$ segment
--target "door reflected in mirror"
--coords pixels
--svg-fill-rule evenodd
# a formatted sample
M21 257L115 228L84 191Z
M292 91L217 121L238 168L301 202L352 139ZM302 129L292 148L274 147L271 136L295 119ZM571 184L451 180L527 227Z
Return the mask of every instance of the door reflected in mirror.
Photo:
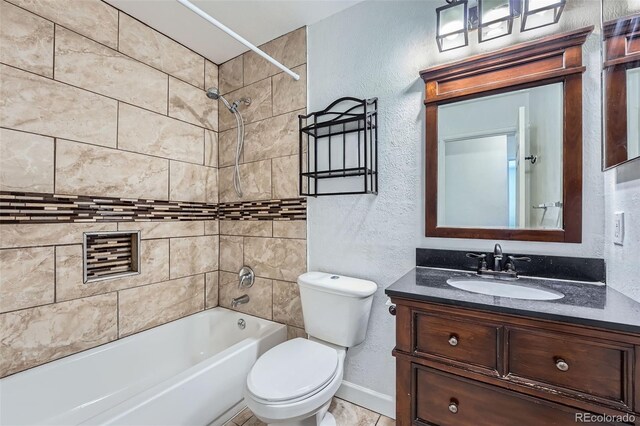
M615 0L602 0L603 36L603 122L604 126L603 139L603 169L608 169L640 157L640 112L639 108L640 100L640 12L640 0L630 0L626 2Z
M530 229L563 229L563 82L546 85L442 105L438 107L438 157L437 226L444 227Z
M627 102L627 129L628 159L632 159L640 156L640 67L626 70Z

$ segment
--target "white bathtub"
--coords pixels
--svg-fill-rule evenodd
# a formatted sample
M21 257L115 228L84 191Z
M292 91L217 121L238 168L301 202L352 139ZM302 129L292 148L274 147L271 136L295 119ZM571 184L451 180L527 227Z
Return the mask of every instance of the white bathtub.
M0 425L89 425L108 424L134 426L145 425L220 425L230 418L242 405L242 390L249 370L260 355L272 347L286 340L286 328L282 325L222 308L214 308L138 334L19 373L0 380ZM238 327L238 319L244 319L247 325L243 330Z

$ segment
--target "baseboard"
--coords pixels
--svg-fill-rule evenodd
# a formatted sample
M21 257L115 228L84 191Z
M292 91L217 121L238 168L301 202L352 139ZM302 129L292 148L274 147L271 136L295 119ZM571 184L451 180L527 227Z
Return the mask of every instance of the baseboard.
M395 398L389 395L383 394L353 383L343 380L342 384L336 394L337 397L384 415L393 419L395 419Z

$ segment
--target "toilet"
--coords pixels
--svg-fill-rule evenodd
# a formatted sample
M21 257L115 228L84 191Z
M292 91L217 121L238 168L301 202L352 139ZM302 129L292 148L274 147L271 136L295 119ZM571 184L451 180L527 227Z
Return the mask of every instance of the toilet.
M256 417L269 425L296 426L336 426L335 418L327 411L332 399L342 382L346 350L364 341L373 298L377 285L371 281L320 272L308 272L298 277L303 316L308 339L296 338L276 346L261 356L253 366L247 378L244 394L246 403Z

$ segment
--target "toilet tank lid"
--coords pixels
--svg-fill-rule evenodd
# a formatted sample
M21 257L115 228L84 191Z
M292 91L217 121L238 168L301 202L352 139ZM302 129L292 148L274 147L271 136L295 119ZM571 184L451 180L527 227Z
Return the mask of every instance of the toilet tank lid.
M375 293L377 286L374 282L367 280L328 273L315 271L311 271L303 274L298 277L298 284L302 287L306 287L313 288L319 291L323 291L353 297L368 297Z

